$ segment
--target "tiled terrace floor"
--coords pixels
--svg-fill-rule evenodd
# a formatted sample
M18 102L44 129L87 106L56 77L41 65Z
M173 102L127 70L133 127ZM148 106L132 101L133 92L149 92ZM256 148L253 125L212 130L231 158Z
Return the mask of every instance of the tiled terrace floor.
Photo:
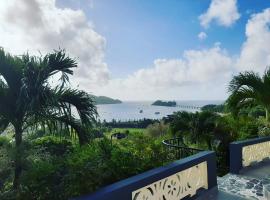
M263 187L265 185L270 184L270 162L268 161L252 167L246 168L247 169L241 171L239 175L228 174L224 177L218 178L218 187L220 192L221 192L236 196L231 200L238 199L235 197L239 197L244 199L257 200L270 200L270 199L268 199L264 196ZM217 198L223 200L227 199L224 197L220 197L222 198Z
M224 192L216 189L214 190L213 190L207 193L208 194L202 197L197 198L196 200L245 200L245 198L230 194L226 192Z

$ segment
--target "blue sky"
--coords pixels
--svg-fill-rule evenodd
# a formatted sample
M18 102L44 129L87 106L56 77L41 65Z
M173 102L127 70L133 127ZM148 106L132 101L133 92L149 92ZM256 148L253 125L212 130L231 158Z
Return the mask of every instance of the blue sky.
M241 18L229 28L214 25L206 30L201 27L198 16L205 12L212 0L151 0L147 1L143 0L93 0L92 5L94 7L85 6L85 1L76 2L72 0L69 2L66 0L58 3L62 6L71 7L84 10L90 21L93 21L96 31L105 37L107 42L106 53L105 59L109 66L113 78L123 78L134 71L143 67L151 66L154 59L159 58L172 58L179 57L186 49L198 49L211 46L216 42L222 43L222 46L227 49L231 55L239 53L241 46L245 39L245 26L251 14L259 12L270 6L270 0L242 0L238 1L238 8ZM208 36L206 40L200 41L197 36L200 31L206 32Z
M270 65L270 0L31 0L25 1L15 0L0 1L0 45L13 54L21 54L27 51L35 55L45 54L59 48L64 48L70 56L76 59L79 67L75 71L71 84L96 95L104 95L125 100L153 100L157 99L172 100L224 100L229 95L227 89L229 82L234 75L246 70L252 70L262 74L266 67Z

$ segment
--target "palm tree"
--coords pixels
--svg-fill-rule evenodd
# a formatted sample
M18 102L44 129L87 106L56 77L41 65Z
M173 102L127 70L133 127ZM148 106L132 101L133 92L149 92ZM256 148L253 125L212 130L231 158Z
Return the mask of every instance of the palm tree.
M266 115L266 120L268 121L270 120L269 116L270 106L270 68L267 68L264 73L262 77L259 74L252 71L243 72L236 76L234 76L229 85L229 92L231 93L227 101L228 108L231 108L234 114L238 114L240 109L246 107L250 107L260 105L264 107Z
M193 133L193 137L195 137L195 141L198 143L202 142L201 141L205 142L209 150L212 150L212 143L214 136L214 130L216 126L216 122L219 117L218 116L216 113L209 111L201 111L203 112L198 112L194 114L195 116L195 122L193 128L194 129Z
M185 111L180 111L182 112L178 112L174 113L174 115L173 119L170 124L170 129L173 135L181 135L187 138L188 138L191 143L197 143L199 144L203 142L207 144L207 146L210 151L212 148L213 133L216 125L216 120L218 119L218 115L215 113L207 111L198 112L194 113L189 113Z
M19 179L22 169L22 136L24 131L30 127L34 126L39 123L45 124L60 123L73 129L77 133L80 144L83 144L87 142L86 132L88 127L94 122L97 115L96 108L90 96L82 90L72 89L68 86L69 80L69 75L73 74L73 68L77 67L77 63L66 55L64 50L60 50L40 57L30 56L27 54L20 56L13 56L0 49L0 131L8 127L9 124L13 125L15 132L15 144L16 148L15 165L15 172L13 184L15 190L19 184ZM56 74L61 74L60 79L55 83L51 83ZM74 116L74 110L77 110L79 118Z

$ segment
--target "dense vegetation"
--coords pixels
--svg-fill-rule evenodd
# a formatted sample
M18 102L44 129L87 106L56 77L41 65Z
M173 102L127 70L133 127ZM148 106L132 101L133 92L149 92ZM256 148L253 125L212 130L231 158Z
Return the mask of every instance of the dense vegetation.
M117 99L113 99L109 97L104 96L100 96L90 95L91 96L93 100L96 105L103 104L118 104L123 102Z
M228 106L230 107L233 114L237 115L242 108L253 107L259 105L264 108L265 112L266 121L270 121L270 89L269 91L270 85L270 68L267 68L265 72L261 78L259 74L252 71L250 72L243 72L236 76L234 76L229 86L229 90L231 93L227 101Z
M174 101L164 101L158 100L154 102L153 101L152 105L156 106L160 106L175 107L176 106L176 102Z
M200 109L203 111L208 111L213 112L222 113L226 112L225 107L225 105L223 104L217 105L213 104L209 104L204 106Z
M77 67L76 62L67 56L64 51L59 51L40 57L31 56L27 54L20 56L13 56L0 50L0 131L3 135L0 139L0 199L66 199L94 191L103 186L124 178L131 176L161 165L167 161L161 144L162 137L152 137L141 132L129 133L127 140L112 142L108 140L110 133L106 132L112 128L96 122L97 111L92 97L83 91L69 88L69 76L73 74L72 68ZM139 126L147 127L150 123L146 120L138 122ZM52 84L51 79L61 78Z
M220 174L226 173L228 162L228 145L232 141L266 135L270 135L270 129L264 126L264 118L259 119L243 114L236 119L232 115L220 116L212 112L200 112L194 113L182 112L178 112L173 115L171 123L160 122L156 122L150 125L145 129L127 129L123 128L113 129L104 127L97 130L102 130L104 135L100 138L95 139L87 145L79 146L75 139L67 135L52 135L47 129L45 134L40 131L27 135L24 139L24 158L23 171L21 181L21 186L17 194L22 199L32 199L29 197L34 197L34 199L66 199L69 197L77 196L95 191L99 188L114 182L165 164L171 161L166 150L162 145L161 140L175 136L183 138L183 145L203 149L211 149L217 151L220 165ZM11 185L12 175L13 146L12 139L9 135L0 137L0 151L2 156L0 160L0 173L1 179L0 188L1 192L0 199L14 199ZM119 132L124 133L128 136L120 140L114 139L110 142L110 134Z
M220 175L226 174L228 167L229 145L231 141L270 135L270 126L269 117L270 103L269 96L270 72L268 68L262 77L252 72L241 73L233 78L229 86L230 95L224 105L208 105L202 108L202 111L193 113L181 111L175 113L160 120L146 120L119 122L114 120L110 122L96 122L96 109L92 97L83 91L70 88L68 83L69 77L73 73L72 68L77 66L75 61L67 56L63 50L41 57L32 57L27 54L22 56L12 56L0 50L0 133L3 133L0 137L0 199L7 200L21 199L26 200L33 199L46 200L67 199L96 191L101 187L173 161L175 159L162 143L164 139L175 137L180 138L183 146L216 151L218 160L218 171ZM60 75L60 80L55 84L51 84L50 79L56 74ZM121 140L111 136L117 133L126 135ZM72 114L71 110L77 110L77 115Z
M142 119L138 120L134 120L122 121L111 120L113 121L109 122L104 121L103 124L105 127L116 128L145 128L151 124L152 124L159 121L158 120L148 119Z
M131 133L130 131L129 138L121 141L115 140L112 145L110 141L105 138L93 141L88 145L80 146L68 138L60 138L57 136L46 135L42 137L26 139L24 145L24 168L21 179L21 185L16 194L12 192L10 182L12 174L10 170L12 166L12 157L8 157L12 152L12 145L8 140L3 137L0 138L0 150L3 156L0 160L1 167L0 174L0 199L16 199L16 196L23 200L36 199L52 200L65 199L93 192L99 188L114 182L162 165L166 162L166 155L163 150L161 142L162 138L156 139L139 132Z

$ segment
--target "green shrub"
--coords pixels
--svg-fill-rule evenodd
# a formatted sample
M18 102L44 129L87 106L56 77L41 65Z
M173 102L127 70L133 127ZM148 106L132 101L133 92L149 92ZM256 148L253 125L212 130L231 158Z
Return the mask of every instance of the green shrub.
M261 136L259 137L270 136L270 128L269 124L265 124L267 125L260 126L259 128L258 135Z
M160 154L163 153L162 147L160 142L155 143L153 139L151 141L150 137L143 136L143 134L139 133L135 137L135 134L128 139L123 139L113 146L109 140L105 139L94 142L90 145L77 149L68 157L67 162L68 175L65 177L65 181L67 196L76 196L89 193L94 191L101 187L143 172L149 169L160 166L164 163L165 157Z
M1 136L0 139L0 194L7 189L12 177L12 147L10 143L8 138L4 136ZM0 195L0 199L2 199L1 197Z
M153 137L158 137L163 136L167 134L169 129L169 125L164 123L164 121L160 121L162 122L157 122L153 124L148 125L146 129L146 133Z
M54 162L47 160L39 160L34 162L33 162L31 166L27 171L23 173L21 178L22 186L20 191L20 195L21 199L25 200L32 199L38 199L42 200L53 199L51 200L58 199L64 199L65 195L63 192L64 188L63 187L63 175L65 174L65 170L64 163L59 162L58 164L55 159Z
M52 136L46 136L37 139L33 141L33 144L34 148L38 149L42 149L46 152L49 152L50 154L60 156L67 153L71 152L73 148L72 146L72 142L69 140Z
M67 159L67 166L68 172L64 179L67 196L77 196L82 194L86 194L94 191L103 186L107 185L123 178L123 175L127 176L128 169L132 169L134 162L130 156L131 155L125 156L125 153L121 151L118 147L112 147L109 140L104 139L99 141L94 142L90 145L82 147L78 147ZM124 164L124 169L126 166L127 172L122 169L118 168L120 163ZM131 162L132 160L132 164L128 164Z
M4 136L0 136L0 147L2 147L10 144L9 139L8 138Z
M115 182L143 172L162 165L166 162L166 154L161 143L162 138L155 139L142 133L130 132L129 137L118 141L118 140L112 145L110 140L105 138L93 140L90 144L81 147L72 143L68 140L62 139L52 136L46 136L28 142L24 145L25 151L23 172L21 178L21 187L17 194L13 192L11 187L12 179L12 170L0 173L0 182L2 181L0 189L0 199L16 199L15 198L23 200L33 199L46 200L44 199L56 200L67 199L85 194L92 193L100 188ZM12 169L7 165L0 165L7 169ZM8 160L8 156L2 159L6 162ZM9 176L4 177L5 173Z

